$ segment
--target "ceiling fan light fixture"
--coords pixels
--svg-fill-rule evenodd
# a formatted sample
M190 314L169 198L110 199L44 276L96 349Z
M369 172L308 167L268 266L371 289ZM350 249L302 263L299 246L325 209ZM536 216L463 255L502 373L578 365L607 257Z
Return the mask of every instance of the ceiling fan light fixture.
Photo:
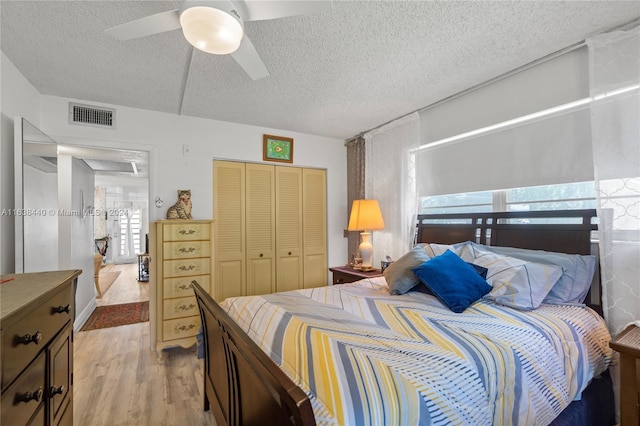
M244 34L242 26L238 19L226 12L212 7L202 6L195 6L183 10L180 16L180 22L184 36L188 42L198 49L208 53L217 54L229 54L235 52L239 47Z

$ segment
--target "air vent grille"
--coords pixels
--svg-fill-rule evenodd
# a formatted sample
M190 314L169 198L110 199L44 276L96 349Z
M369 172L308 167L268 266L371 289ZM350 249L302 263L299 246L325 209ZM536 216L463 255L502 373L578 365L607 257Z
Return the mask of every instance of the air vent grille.
M84 125L105 128L115 128L115 109L99 108L83 105L70 103L69 113L70 111L70 124Z

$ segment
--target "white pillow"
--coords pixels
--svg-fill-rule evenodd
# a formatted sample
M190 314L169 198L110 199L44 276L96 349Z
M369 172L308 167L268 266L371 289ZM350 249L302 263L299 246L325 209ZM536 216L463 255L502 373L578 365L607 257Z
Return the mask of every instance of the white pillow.
M493 288L486 298L500 304L522 310L530 310L538 308L553 286L558 280L562 274L562 268L552 265L546 265L527 261L482 250L473 245L465 245L461 250L460 255L464 260L488 268L487 281Z

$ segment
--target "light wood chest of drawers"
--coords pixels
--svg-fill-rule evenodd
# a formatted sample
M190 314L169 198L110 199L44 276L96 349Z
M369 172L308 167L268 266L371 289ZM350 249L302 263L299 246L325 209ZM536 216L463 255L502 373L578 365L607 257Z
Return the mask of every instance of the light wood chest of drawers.
M190 282L195 281L211 293L212 245L213 220L163 220L154 222L150 228L150 309L151 349L157 351L176 346L189 347L196 343L196 335L200 327L200 317L194 293Z
M2 391L0 413L0 425L73 425L73 329L75 285L80 270L5 275L0 278L10 280L0 285L0 322L2 346L0 350Z

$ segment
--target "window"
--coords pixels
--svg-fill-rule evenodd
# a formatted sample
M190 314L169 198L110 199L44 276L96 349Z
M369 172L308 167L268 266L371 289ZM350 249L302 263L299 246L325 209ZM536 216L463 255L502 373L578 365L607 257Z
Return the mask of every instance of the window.
M493 209L493 195L492 191L484 191L480 192L476 192L435 196L429 197L421 197L419 200L420 214L442 214L455 213L478 212L491 212Z
M596 192L594 182L581 182L579 183L559 184L501 190L454 194L425 197L419 199L420 214L479 212L506 211L564 210L596 208Z
M506 197L505 202L506 211L528 211L551 210L569 210L595 208L596 204L595 186L594 182L583 182L579 183L559 184L520 188L516 188L505 190Z
M596 186L594 182L578 182L580 183L559 184L501 190L454 194L425 197L419 199L419 214L461 213L478 212L561 210L592 209L597 208L596 195ZM637 241L640 230L640 178L600 180L599 194L601 202L601 208L608 209L613 217L625 217L623 221L618 220L612 234L614 241ZM549 221L554 219L536 219L536 223Z

